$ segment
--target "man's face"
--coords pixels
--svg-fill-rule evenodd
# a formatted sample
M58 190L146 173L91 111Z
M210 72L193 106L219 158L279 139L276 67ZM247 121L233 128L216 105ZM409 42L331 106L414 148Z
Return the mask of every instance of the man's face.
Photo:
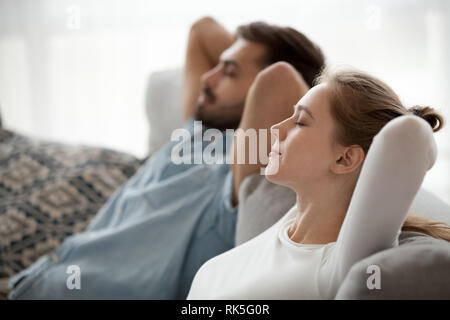
M267 49L261 44L247 41L239 37L230 47L221 54L218 65L204 74L201 77L202 89L199 99L195 115L195 120L201 120L206 127L215 128L221 130L237 128L241 118L245 103L247 93L258 72L263 68L262 63L260 62Z

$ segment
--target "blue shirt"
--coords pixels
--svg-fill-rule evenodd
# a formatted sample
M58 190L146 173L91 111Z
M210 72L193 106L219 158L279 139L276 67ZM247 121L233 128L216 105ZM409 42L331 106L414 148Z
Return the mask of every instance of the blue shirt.
M179 142L171 141L149 159L132 178L111 197L98 213L85 232L67 237L56 251L42 257L35 263L12 278L9 285L12 290L9 295L9 299L184 299L187 295L196 272L204 262L234 246L234 239L237 209L231 205L232 177L228 164L174 164L171 160L171 150ZM73 271L68 266L76 266L79 271L79 289L73 286ZM222 153L229 149L231 139L224 137ZM192 119L185 127L194 137L194 127ZM197 151L202 152L209 143L203 142Z

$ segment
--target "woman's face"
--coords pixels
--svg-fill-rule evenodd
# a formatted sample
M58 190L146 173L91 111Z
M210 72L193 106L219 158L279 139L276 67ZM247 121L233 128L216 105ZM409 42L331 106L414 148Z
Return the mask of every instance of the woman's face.
M334 128L334 121L330 113L329 98L329 90L325 83L316 86L307 92L294 107L294 112L292 116L271 127L271 132L276 136L276 141L272 146L266 173L267 179L275 183L296 189L318 183L330 177L332 165L336 162L336 143L333 136Z

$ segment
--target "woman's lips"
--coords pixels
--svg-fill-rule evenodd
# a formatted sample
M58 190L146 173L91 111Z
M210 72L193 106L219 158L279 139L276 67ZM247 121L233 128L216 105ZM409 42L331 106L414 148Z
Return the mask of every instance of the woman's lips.
M269 157L274 156L280 156L281 153L279 152L278 147L278 143L275 143L275 144L271 146L271 150L269 154Z

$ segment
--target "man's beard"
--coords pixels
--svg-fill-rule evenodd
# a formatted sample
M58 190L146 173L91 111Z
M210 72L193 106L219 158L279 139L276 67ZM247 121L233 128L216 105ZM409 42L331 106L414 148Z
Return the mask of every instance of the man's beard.
M198 104L194 116L194 120L201 121L203 125L209 128L214 128L224 132L227 129L235 129L239 126L243 111L244 103L240 103L231 107L223 108L225 109L234 111L234 114L230 114L222 115L210 113L205 112L205 108L204 104ZM217 106L214 108L218 108Z

